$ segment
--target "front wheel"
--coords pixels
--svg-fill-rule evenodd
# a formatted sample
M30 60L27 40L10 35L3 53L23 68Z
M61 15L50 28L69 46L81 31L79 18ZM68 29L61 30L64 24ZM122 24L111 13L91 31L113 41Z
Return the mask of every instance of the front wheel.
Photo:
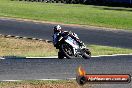
M85 49L85 50L82 56L84 59L90 59L91 57L91 51L89 49Z
M63 53L66 57L66 58L70 59L75 58L72 48L69 44L65 43L61 45L61 49Z

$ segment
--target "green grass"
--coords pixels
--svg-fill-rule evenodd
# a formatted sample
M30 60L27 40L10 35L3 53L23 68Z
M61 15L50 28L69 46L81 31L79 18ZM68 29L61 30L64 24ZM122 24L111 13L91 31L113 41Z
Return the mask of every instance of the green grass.
M132 30L132 8L120 8L114 7L98 6L73 4L52 4L33 2L24 2L5 0L0 0L0 16L3 17L9 17L24 18L38 20L54 22L59 22L67 24L73 24L88 25L106 27L115 28L119 28L123 29Z
M132 49L128 49L116 47L105 46L99 45L88 45L88 46L90 49L92 53L92 55L106 55L119 54L132 54Z
M0 36L0 56L23 56L21 57L26 56L27 58L27 56L31 57L29 56L36 57L34 56L39 57L40 57L43 56L41 57L48 56L53 56L57 55L58 50L56 50L52 44L43 42L41 41L33 40L19 39L9 38L5 38ZM92 55L104 55L119 54L128 54L132 53L132 49L128 49L115 47L106 46L96 45L88 45L88 49L89 47L92 53Z

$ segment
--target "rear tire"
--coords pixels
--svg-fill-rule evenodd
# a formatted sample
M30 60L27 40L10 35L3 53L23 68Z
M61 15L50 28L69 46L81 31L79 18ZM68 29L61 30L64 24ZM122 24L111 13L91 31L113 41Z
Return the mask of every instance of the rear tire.
M75 58L74 53L73 55L73 51L70 45L65 43L61 45L61 49L65 57L69 59Z
M58 57L59 59L63 59L64 58L64 54L63 53L59 51L58 53Z

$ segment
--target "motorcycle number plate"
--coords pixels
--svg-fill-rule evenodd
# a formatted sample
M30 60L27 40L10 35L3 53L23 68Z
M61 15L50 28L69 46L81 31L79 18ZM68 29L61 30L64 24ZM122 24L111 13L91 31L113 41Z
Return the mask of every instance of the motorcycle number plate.
M74 41L75 40L70 37L68 37L67 40L73 43Z
M70 37L69 36L67 40L71 42L75 45L77 45L76 41Z
M65 41L75 48L78 49L79 47L76 41L69 36Z

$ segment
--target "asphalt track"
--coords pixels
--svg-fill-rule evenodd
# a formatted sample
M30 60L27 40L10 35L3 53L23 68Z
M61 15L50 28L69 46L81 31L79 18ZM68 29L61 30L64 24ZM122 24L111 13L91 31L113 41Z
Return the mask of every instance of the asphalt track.
M108 30L110 31L103 30L100 28L90 28L69 26L63 26L61 27L65 30L71 30L73 32L77 33L82 41L86 43L96 44L101 45L113 46L127 48L132 48L132 32L130 31L113 30ZM38 38L50 40L52 40L52 38L53 30L52 30L55 25L56 24L49 24L30 22L31 21L27 22L19 21L14 19L10 19L0 18L0 33L2 34L6 34L27 37Z
M3 60L1 58L0 63L0 80L26 80L41 79L60 79L75 78L76 74L76 70L79 65L80 67L80 65L86 69L87 73L92 74L120 74L128 74L132 75L132 55L127 55L129 56L124 55L126 56L115 56L95 57L91 58L93 59L85 60L80 58L76 59L64 59L60 60L56 58L36 58L32 59L18 58L12 59L14 58L7 58ZM69 30L75 32L79 35L80 39L86 43L96 44L103 45L114 46L126 48L132 48L132 32L128 31L111 30L107 31L106 30L90 28L78 27L73 27L63 26L64 29ZM19 36L40 38L45 39L52 40L52 35L53 31L52 29L55 24L48 24L29 22L25 22L19 21L12 19L2 19L1 17L0 22L0 33L2 34L6 34ZM93 88L132 88L132 83L128 84L99 84L101 85L94 84Z
M37 58L32 59L18 58L12 59L14 58L7 58L2 60L1 58L0 63L0 80L32 80L36 79L40 80L47 79L62 79L75 78L76 76L76 72L79 65L80 67L80 65L85 69L88 74L128 74L132 75L132 55L126 55L122 56L113 56L95 57L90 58L92 59L88 59L86 60L81 58L71 59L62 59L60 60L56 58ZM100 88L130 88L132 87L132 83L128 83L130 84L93 84L94 86L93 88L95 87Z

